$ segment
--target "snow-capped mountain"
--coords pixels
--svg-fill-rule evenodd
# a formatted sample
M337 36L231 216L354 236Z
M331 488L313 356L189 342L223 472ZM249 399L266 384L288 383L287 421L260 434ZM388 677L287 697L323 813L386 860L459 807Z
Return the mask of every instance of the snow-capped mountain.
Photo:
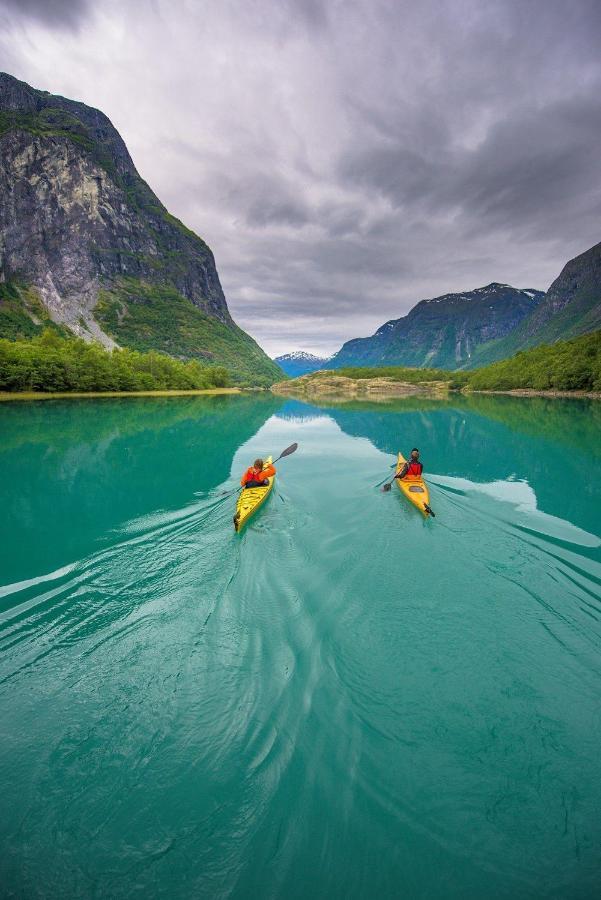
M288 376L295 377L325 368L328 362L328 358L322 358L304 351L295 351L276 357L274 360L283 370Z

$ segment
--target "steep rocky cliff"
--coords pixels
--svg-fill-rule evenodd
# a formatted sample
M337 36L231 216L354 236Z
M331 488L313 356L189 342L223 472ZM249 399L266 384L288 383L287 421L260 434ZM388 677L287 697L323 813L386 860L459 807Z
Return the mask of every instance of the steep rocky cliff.
M116 343L140 349L158 349L174 355L227 365L244 376L255 375L267 379L282 373L247 334L236 326L229 313L210 248L201 239L170 214L138 174L123 140L104 114L81 103L36 90L6 74L0 73L0 314L0 332L7 317L10 321L9 333L20 330L26 334L46 317L75 333L111 346Z
M454 369L467 365L475 352L482 345L506 335L537 307L545 294L535 290L520 290L504 284L493 283L484 287L459 294L449 294L420 302L404 317L389 321L379 328L373 336L348 341L328 364L328 368L362 365L397 365Z
M531 313L507 336L481 349L472 360L472 365L481 365L507 357L518 351L543 344L551 344L558 340L576 337L601 328L601 242L568 262L550 287L544 298Z

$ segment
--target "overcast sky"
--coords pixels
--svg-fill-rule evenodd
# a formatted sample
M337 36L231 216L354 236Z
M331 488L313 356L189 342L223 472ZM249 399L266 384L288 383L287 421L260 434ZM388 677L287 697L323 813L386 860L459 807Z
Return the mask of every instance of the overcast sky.
M38 87L101 107L122 134L139 170L167 207L211 244L232 315L271 354L302 348L327 355L348 338L370 334L387 319L403 315L420 299L498 281L545 290L569 258L601 241L601 0L322 0L0 0L0 68Z

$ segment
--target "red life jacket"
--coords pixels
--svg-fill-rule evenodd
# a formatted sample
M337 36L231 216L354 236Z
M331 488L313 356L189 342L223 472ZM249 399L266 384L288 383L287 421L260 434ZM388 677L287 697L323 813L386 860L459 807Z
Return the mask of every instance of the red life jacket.
M421 478L423 470L423 466L420 461L415 461L409 460L407 464L408 466L408 470L404 478Z

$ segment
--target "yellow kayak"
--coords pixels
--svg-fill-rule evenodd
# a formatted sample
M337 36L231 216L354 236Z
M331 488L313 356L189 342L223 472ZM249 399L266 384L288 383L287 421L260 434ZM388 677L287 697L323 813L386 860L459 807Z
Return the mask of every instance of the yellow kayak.
M422 477L408 477L401 479L394 478L401 491L407 498L412 503L421 511L426 518L430 515L433 515L429 505L429 495L428 488ZM397 471L401 470L406 461L403 455L399 451L398 456Z
M236 508L236 513L234 517L234 527L236 532L240 531L243 526L247 521L265 501L269 495L273 487L275 480L275 476L271 476L267 486L242 489L239 495ZM264 460L264 469L268 468L272 463L272 457L270 456Z

